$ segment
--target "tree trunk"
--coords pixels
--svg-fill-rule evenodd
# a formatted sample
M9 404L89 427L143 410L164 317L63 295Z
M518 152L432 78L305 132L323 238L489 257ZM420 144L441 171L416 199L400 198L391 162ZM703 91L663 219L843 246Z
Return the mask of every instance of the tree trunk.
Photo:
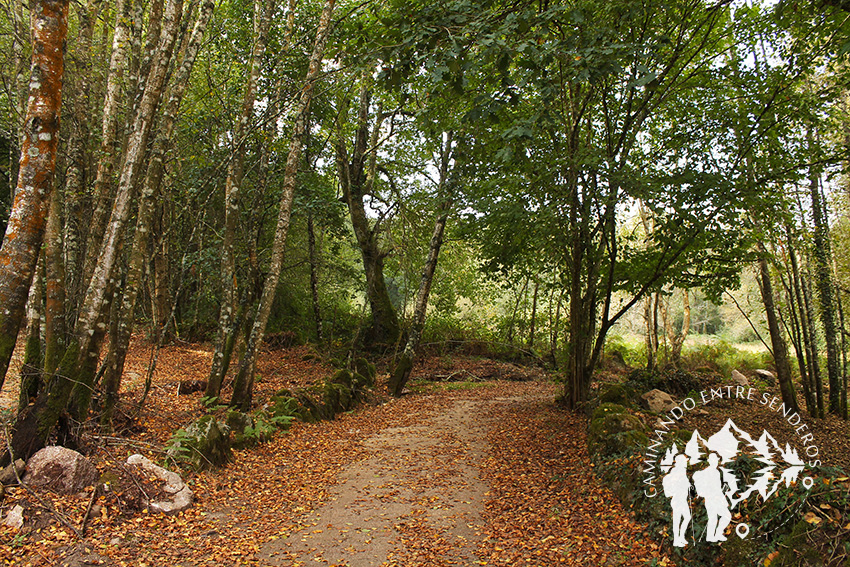
M789 298L788 302L791 307L795 326L799 328L795 345L801 379L808 412L816 418L819 414L814 388L814 377L810 371L811 367L809 357L810 351L809 344L811 340L803 295L799 268L795 251L791 241L791 231L788 227L788 254L790 262L789 287Z
M829 411L834 414L843 414L841 403L840 357L838 343L838 330L835 309L835 296L832 269L831 249L828 232L826 209L821 192L819 174L813 172L810 182L810 189L814 227L814 255L816 288L821 309L820 313L827 349L827 369L829 388Z
M394 344L400 336L400 325L396 311L390 299L384 275L384 259L386 254L380 250L378 238L379 220L371 228L362 199L371 192L374 176L378 137L383 116L379 109L377 123L373 126L370 145L369 118L370 95L367 82L369 77L364 76L361 88L358 121L355 143L350 161L341 137L337 142L337 158L342 192L348 206L353 228L363 260L366 282L366 293L372 316L371 324L365 340L369 345ZM370 162L367 168L367 158Z
M311 294L317 341L318 343L322 343L322 322L318 288L318 262L314 223L313 220L312 212L308 212L307 224L308 238L308 247L310 267L310 276Z
M439 207L438 212L429 246L429 251L422 273L415 303L412 324L405 347L390 377L388 387L391 394L396 397L401 396L411 373L416 353L424 326L427 310L428 300L442 244L445 228L453 203L453 189L448 178L448 170L452 152L452 143L453 133L449 131L441 158L439 194L445 195L444 200ZM535 289L535 306L536 304L537 283Z
M4 305L0 317L0 389L2 387L24 314L24 310L43 238L51 195L57 154L62 95L61 91L64 68L64 44L67 32L68 0L34 0L31 10L33 49L29 97L23 135L16 193L4 240L0 249L0 304Z
M100 353L95 334L106 329L96 326L104 314L104 307L108 300L107 291L112 283L126 228L139 185L138 180L143 168L148 140L157 109L161 101L173 49L180 23L182 12L182 0L169 0L165 10L163 30L145 84L145 90L138 107L129 139L110 220L105 233L96 265L80 314L75 334L79 339L78 359L75 368L76 384L73 395L76 418L80 419L87 414L92 392L93 373L82 370L94 367L92 360L96 361Z
M647 369L651 371L657 367L658 345L658 328L657 324L658 302L658 294L648 294L644 301L645 339L645 343L647 354Z
M100 2L89 0L86 5L79 8L79 38L76 42L75 55L71 56L72 61L74 94L71 98L71 115L65 121L71 124L67 150L67 165L64 194L67 207L67 225L68 251L71 256L70 266L77 267L83 238L81 230L85 223L83 219L85 208L83 204L86 191L85 183L88 158L87 153L89 138L89 119L92 109L89 103L91 86L91 45ZM78 279L74 278L71 283L76 286L70 295L74 299L79 291Z
M96 176L93 187L93 211L91 219L87 244L88 252L82 266L78 267L81 242L75 242L79 235L68 235L66 245L71 248L67 265L70 289L75 298L78 291L84 293L97 261L104 230L109 217L113 190L113 175L121 144L118 138L118 125L120 105L124 96L123 92L124 74L129 50L135 0L117 0L115 22L107 83L103 106L101 142Z
M295 123L284 173L283 185L275 234L269 268L264 284L257 312L235 382L231 405L246 411L250 408L252 397L257 351L263 340L282 268L294 194L303 142L307 129L309 110L315 83L319 75L325 46L329 35L330 21L336 0L326 0L316 34L316 40L311 56L308 70L300 96L295 109Z
M522 289L517 294L511 314L511 318L508 327L506 338L506 342L512 346L514 343L514 334L519 307L522 301L526 296L530 277L526 276Z
M527 345L529 349L533 349L535 341L537 308L538 304L539 281L535 279L531 314L530 319L530 325Z
M12 101L10 101L10 108L14 113L13 118L10 122L9 142L9 168L8 187L9 203L14 202L19 171L15 168L20 157L20 148L23 143L27 95L26 73L27 65L25 54L25 43L30 34L23 12L24 2L12 2L9 10L12 21L12 51L13 59L12 70L14 81L10 94Z
M142 191L130 260L116 327L117 332L111 334L104 385L105 397L101 423L111 427L112 415L118 396L125 359L133 328L136 301L144 273L153 216L156 206L156 197L159 193L164 171L164 156L171 143L180 104L188 84L195 58L202 42L206 27L212 15L214 3L208 0L203 6L195 25L184 56L177 69L163 114L162 123L155 142Z
M825 417L825 401L823 393L823 383L820 365L818 346L818 334L817 329L813 295L811 284L810 268L807 264L806 271L806 277L801 279L806 320L809 331L807 345L806 345L810 367L810 374L813 380L816 400L817 404L817 416L822 418Z
M690 327L691 312L689 298L689 290L683 287L682 291L683 313L683 319L681 329L677 332L674 326L674 322L666 301L661 301L662 320L666 337L670 347L670 361L674 366L678 367L681 362L681 354L684 342L688 335Z
M243 95L241 112L233 134L234 143L225 184L225 224L222 248L221 274L222 284L222 301L219 315L217 337L205 395L210 398L219 396L224 379L229 367L238 326L234 324L238 293L236 273L235 247L237 236L237 227L240 214L239 205L248 126L254 114L254 104L266 46L270 16L275 4L272 0L266 7L262 0L254 0L254 40L251 57L251 67Z
M20 375L19 400L19 412L24 410L37 396L42 386L41 333L42 298L42 284L43 280L41 266L43 261L37 265L37 271L32 284L27 304L27 336L23 364Z
M759 255L759 278L760 288L765 310L780 390L783 402L786 408L790 408L794 411L799 411L786 344L776 313L773 289L767 259L767 252L760 243L758 247Z
M171 246L168 237L171 226L171 207L157 198L157 206L154 216L153 233L154 239L153 248L151 304L153 341L159 345L160 339L160 334L166 326L171 304L171 279L169 271ZM159 181L155 194L160 194L162 183ZM155 143L153 151L158 151Z
M44 364L43 369L47 375L51 375L56 369L64 353L66 336L65 313L65 274L63 260L63 245L61 219L61 205L59 193L55 190L52 195L46 231L44 252L45 256L46 293L45 324L44 336L45 340Z

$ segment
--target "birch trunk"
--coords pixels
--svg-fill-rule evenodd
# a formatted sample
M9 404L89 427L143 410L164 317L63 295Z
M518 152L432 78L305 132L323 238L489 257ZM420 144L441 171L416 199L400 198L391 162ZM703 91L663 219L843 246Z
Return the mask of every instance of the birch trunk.
M272 0L267 7L263 4L263 0L254 0L254 43L252 48L250 72L243 95L241 112L233 133L234 145L229 164L225 187L225 223L221 265L222 297L215 348L205 394L209 397L219 397L224 378L228 370L238 328L234 323L238 294L236 275L235 246L237 237L237 226L240 213L239 207L246 141L249 124L254 114L254 104L267 41L270 14L275 6Z
M180 104L187 87L196 56L200 48L206 28L214 10L214 2L206 1L203 5L182 60L173 79L172 89L165 106L161 125L151 153L151 157L141 195L128 271L118 314L117 332L111 335L110 346L106 361L106 373L104 379L105 398L101 421L104 425L111 426L112 415L118 396L126 355L133 329L133 316L147 256L152 220L164 172L164 156L171 143Z
M23 365L20 374L19 403L19 411L23 411L37 396L42 386L41 355L41 325L43 280L41 266L43 260L37 266L37 271L32 284L27 304L27 335Z
M131 43L133 15L136 0L117 0L114 29L106 89L104 97L101 130L101 139L96 176L93 186L93 211L90 223L88 243L89 252L85 260L80 258L82 243L78 234L66 235L68 279L71 292L75 297L77 291L83 293L93 272L109 213L112 199L113 178L116 161L120 150L120 142L118 138L118 123L120 106L124 97L123 93L124 75ZM81 262L85 263L77 269L73 269Z
M424 327L428 301L441 248L446 224L453 204L453 199L451 183L447 178L452 149L452 133L449 132L444 150L441 157L440 170L440 194L447 194L444 201L440 205L429 245L429 251L422 273L416 299L411 327L405 347L390 377L388 387L391 394L397 397L401 395L410 375L418 346Z
M262 343L278 284L284 258L286 240L290 223L291 211L304 137L306 136L309 112L314 86L321 70L323 55L330 29L330 20L336 0L326 0L316 34L316 40L311 56L308 70L300 96L295 109L295 124L285 168L283 186L269 269L264 285L257 312L235 382L231 405L240 408L244 411L251 407L257 351Z
M83 204L86 191L85 182L88 159L87 152L89 137L89 116L91 112L89 101L89 95L91 88L91 50L93 33L99 9L99 3L95 0L89 0L85 6L79 9L80 31L75 54L72 58L74 94L71 99L70 133L67 150L67 170L65 180L64 195L67 208L67 225L68 249L71 255L71 265L76 267L82 241L82 228L87 222L83 219L86 208ZM78 285L74 292L80 292ZM70 297L77 297L73 291ZM75 278L74 283L79 283Z
M0 303L3 307L0 317L0 388L2 387L24 314L24 310L43 238L53 184L57 154L62 94L61 88L64 71L64 45L67 32L68 0L34 0L31 11L33 50L26 119L24 124L17 187L11 213L0 252Z

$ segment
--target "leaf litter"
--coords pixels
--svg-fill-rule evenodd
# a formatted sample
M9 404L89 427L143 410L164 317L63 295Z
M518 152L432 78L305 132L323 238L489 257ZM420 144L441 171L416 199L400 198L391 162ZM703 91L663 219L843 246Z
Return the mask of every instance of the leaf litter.
M314 424L295 423L290 431L254 448L234 452L234 461L218 471L183 473L196 496L195 506L173 517L142 511L131 516L118 495L99 494L94 500L96 513L88 512L86 538L80 542L62 523L49 518L20 532L0 526L0 560L11 565L58 565L77 557L77 563L120 566L319 565L639 565L654 557L664 560L643 529L594 475L586 447L584 418L555 407L556 384L539 380L475 382L458 388L419 384L412 394L338 416L336 420ZM99 443L91 454L102 473L113 471L130 453L139 452L161 462L162 454L152 449L163 444L173 430L203 414L199 393L182 397L176 392L180 380L204 378L208 365L209 350L191 344L162 351L149 402L130 432L130 445ZM306 356L300 347L264 353L257 400L280 388L317 382L333 370L325 363ZM71 496L43 495L72 526L81 526L92 497L90 491ZM125 396L125 410L131 408L144 376L142 368L150 351L137 339L130 356L131 394ZM458 357L456 371L481 372L480 359ZM3 504L3 515L11 502L27 499L22 488L13 488ZM513 365L499 372L516 375Z

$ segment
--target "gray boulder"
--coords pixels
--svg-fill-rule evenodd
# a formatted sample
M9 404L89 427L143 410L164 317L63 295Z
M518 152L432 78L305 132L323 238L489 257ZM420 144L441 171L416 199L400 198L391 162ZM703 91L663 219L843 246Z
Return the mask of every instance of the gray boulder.
M768 370L764 369L757 369L752 371L761 379L766 383L771 386L775 385L777 379L776 375L772 372Z
M665 413L677 405L676 404L672 397L667 393L658 389L653 389L641 396L641 399L645 407L651 411L658 413Z
M146 503L150 509L167 514L175 514L191 506L193 502L193 493L178 474L167 470L159 466L140 454L133 454L127 460L128 465L137 467L165 482L164 491L173 496L167 500Z
M95 483L99 476L98 471L91 462L78 452L59 446L50 446L40 450L30 458L26 465L27 472L23 480L31 486L42 487L63 494L74 494Z
M24 521L23 513L25 508L18 504L13 507L7 514L3 524L13 529L19 530L23 527Z
M750 385L747 377L743 374L737 370L733 369L731 373L731 377L734 382L738 385L747 387Z

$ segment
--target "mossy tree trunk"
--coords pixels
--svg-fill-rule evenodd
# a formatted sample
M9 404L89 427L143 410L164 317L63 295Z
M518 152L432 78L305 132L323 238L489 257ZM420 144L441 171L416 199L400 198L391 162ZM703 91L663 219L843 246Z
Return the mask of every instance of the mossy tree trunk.
M821 322L823 328L827 354L827 372L829 388L829 412L835 414L843 414L841 398L842 381L840 375L840 353L838 341L839 330L837 325L835 287L832 271L832 256L828 231L826 207L822 194L819 171L813 167L810 183L810 192L814 227L813 250L815 269L814 275L820 308Z
M27 457L44 445L66 408L72 417L80 422L87 418L100 351L106 332L105 318L115 287L114 273L121 251L125 227L130 215L137 184L154 118L161 99L173 48L182 13L182 0L169 0L164 15L164 29L145 83L146 87L133 121L132 132L127 142L124 160L111 217L104 236L99 255L72 337L58 368L33 405L20 415L12 439L12 446L18 456Z
M380 218L371 225L365 211L364 197L369 196L373 189L376 164L376 155L381 125L385 117L380 107L370 137L369 114L371 96L368 87L369 77L365 73L362 81L358 114L358 123L353 150L350 157L340 134L336 147L340 184L344 198L347 203L353 228L363 261L366 283L366 294L372 317L370 328L366 335L366 343L373 345L395 343L400 336L401 329L398 317L389 295L384 274L384 262L387 252L381 250L379 243Z

